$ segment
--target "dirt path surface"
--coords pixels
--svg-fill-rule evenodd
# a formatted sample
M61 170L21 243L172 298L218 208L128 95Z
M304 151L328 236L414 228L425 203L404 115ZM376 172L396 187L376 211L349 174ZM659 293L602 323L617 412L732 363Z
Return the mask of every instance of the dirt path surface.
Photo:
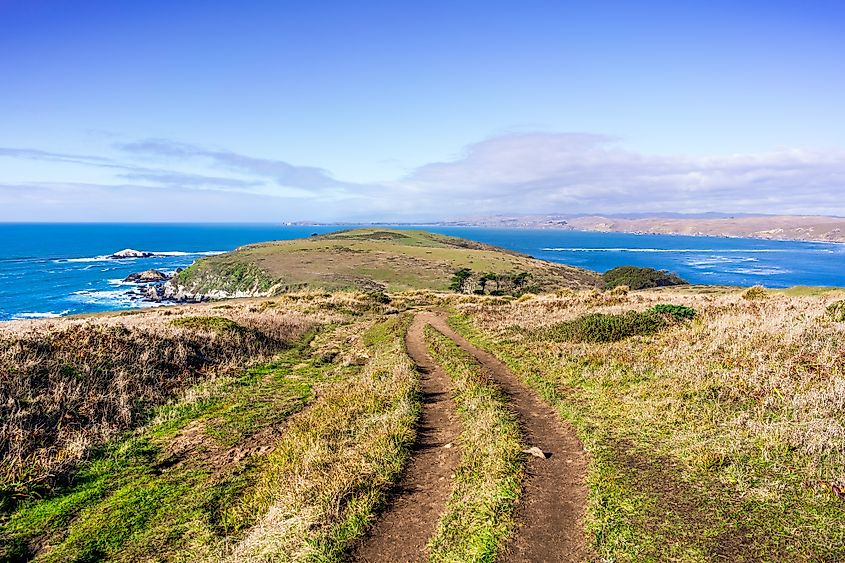
M501 560L519 562L581 562L592 558L585 544L583 519L587 493L585 482L586 462L583 449L573 430L559 418L552 408L527 387L495 356L477 348L449 327L445 319L432 313L421 313L414 320L429 324L454 341L464 350L476 358L493 381L507 394L516 413L528 445L537 447L551 456L545 459L528 456L527 476L517 514L520 526Z
M452 478L460 457L459 451L455 443L461 431L451 396L451 382L449 376L429 357L424 340L425 317L416 315L406 335L407 351L421 373L422 409L418 438L411 460L389 508L375 525L369 536L352 555L352 560L369 563L427 561L425 550L427 542L433 534L452 488Z

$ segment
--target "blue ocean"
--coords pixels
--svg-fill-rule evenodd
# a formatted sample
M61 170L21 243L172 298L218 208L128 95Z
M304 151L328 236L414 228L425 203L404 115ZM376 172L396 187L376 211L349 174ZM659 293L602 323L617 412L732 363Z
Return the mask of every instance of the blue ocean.
M234 249L247 243L305 237L313 233L323 233L348 227L282 226L278 225L52 224L1 224L0 229L0 320L38 318L148 306L128 293L134 286L123 281L130 273L154 268L168 273L188 265L202 256ZM623 264L667 269L694 283L786 287L796 285L845 286L845 245L744 239L540 230L495 229L467 227L424 227L432 231L482 241L547 260L603 271ZM114 260L107 256L126 248L157 253L155 257Z

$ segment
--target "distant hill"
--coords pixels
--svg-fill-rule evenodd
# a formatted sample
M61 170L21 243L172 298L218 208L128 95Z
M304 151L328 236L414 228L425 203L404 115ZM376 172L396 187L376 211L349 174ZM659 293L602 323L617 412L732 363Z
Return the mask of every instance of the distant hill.
M752 216L709 218L696 217L680 218L676 217L668 218L657 217L628 219L591 216L566 219L566 227L576 230L662 234L674 234L700 236L716 236L828 242L845 242L845 218L818 216Z
M347 289L396 291L418 289L448 290L458 269L469 269L476 277L484 274L507 275L528 274L526 287L536 291L552 291L563 288L593 288L602 284L599 274L584 269L538 260L526 255L473 241L422 231L371 228L352 230L300 239L248 245L231 252L202 259L176 276L169 284L169 298L205 296L218 297L271 295L293 290L309 288L331 290Z
M669 234L699 236L709 236L845 243L845 218L826 216L766 215L707 213L699 214L655 213L651 214L589 215L546 214L542 215L502 215L469 217L458 220L431 223L440 226L476 226L500 228L524 228L636 233L641 234Z

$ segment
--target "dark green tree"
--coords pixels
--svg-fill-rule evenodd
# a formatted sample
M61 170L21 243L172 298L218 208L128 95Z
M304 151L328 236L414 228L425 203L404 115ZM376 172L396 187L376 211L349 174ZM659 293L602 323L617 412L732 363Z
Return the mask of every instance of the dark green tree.
M675 274L664 270L631 266L622 266L609 270L603 274L604 285L606 289L611 289L615 287L624 285L633 290L667 286L682 285L689 283Z
M455 271L449 287L452 290L461 293L465 293L467 285L472 276L472 271L468 268L462 268L456 271Z

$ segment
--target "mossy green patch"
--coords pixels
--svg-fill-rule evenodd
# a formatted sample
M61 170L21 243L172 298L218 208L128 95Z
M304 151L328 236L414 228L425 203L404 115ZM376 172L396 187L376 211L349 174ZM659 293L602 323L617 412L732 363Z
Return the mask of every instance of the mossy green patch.
M167 554L189 559L191 553L197 555L234 529L241 529L250 523L224 521L220 514L262 474L262 450L250 444L250 437L278 425L313 399L313 385L324 377L325 369L314 365L303 346L280 354L273 362L248 370L238 378L226 379L196 391L202 398L161 408L149 428L109 444L84 465L69 484L45 499L29 501L19 506L0 527L1 559L32 558L47 561L137 560L166 558ZM38 549L39 545L51 545L48 549Z

